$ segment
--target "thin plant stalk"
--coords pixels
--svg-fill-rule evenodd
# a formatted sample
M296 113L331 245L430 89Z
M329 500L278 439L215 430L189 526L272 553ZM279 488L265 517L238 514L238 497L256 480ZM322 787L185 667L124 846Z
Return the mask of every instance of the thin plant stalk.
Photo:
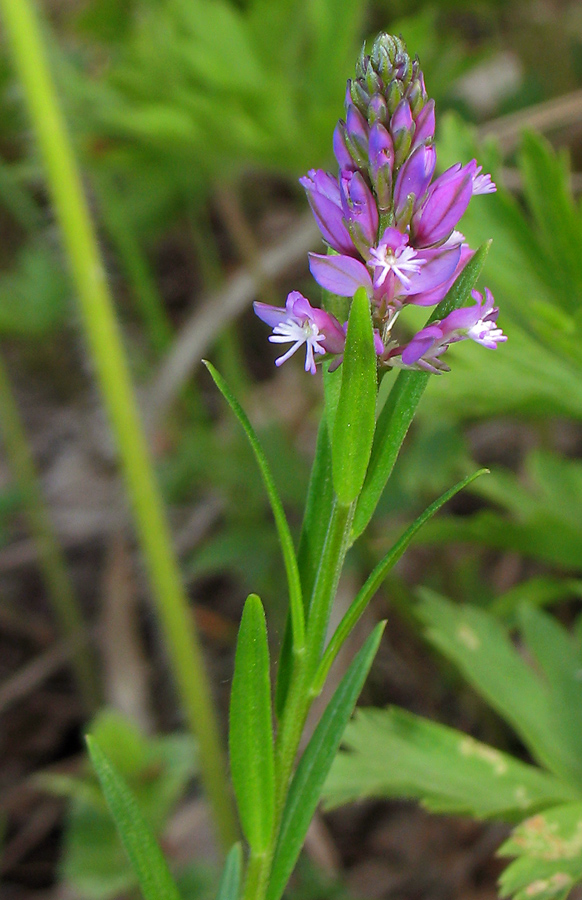
M310 689L313 674L320 658L330 610L337 588L348 546L354 506L342 507L336 501L331 512L327 535L319 565L309 611L305 652L294 660L294 667L276 744L275 821L270 843L267 849L260 857L251 855L244 889L243 900L263 900L267 891L286 799L308 712L315 698Z
M42 577L56 618L64 637L76 641L85 629L82 613L61 548L56 538L43 497L34 461L4 363L0 356L0 420L5 451L16 482L20 491L31 534L37 549ZM94 713L100 701L99 680L94 657L90 649L83 643L72 656L72 666L80 695L87 714Z
M202 777L213 812L220 840L225 848L236 840L237 831L231 796L226 777L226 764L201 649L174 552L164 507L138 412L115 312L77 167L46 59L37 17L29 0L0 0L0 5L29 110L46 164L49 185L77 289L85 332L117 444L155 603L162 626L172 669L188 722L198 741Z

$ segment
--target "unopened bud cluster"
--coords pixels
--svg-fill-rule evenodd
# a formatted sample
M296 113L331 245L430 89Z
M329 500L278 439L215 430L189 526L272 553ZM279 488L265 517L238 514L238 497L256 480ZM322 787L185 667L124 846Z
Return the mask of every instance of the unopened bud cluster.
M434 102L427 97L418 59L412 61L401 38L380 33L369 56L363 51L356 65L356 77L347 83L345 120L337 122L332 145L339 168L338 177L322 170L312 170L300 180L323 238L334 253L310 255L310 268L315 279L327 292L352 298L358 288L364 287L370 299L378 357L381 365L423 369L435 373L449 370L441 357L450 344L468 337L491 349L506 339L496 324L497 312L488 289L484 299L474 291L475 306L458 311L422 330L404 345L393 337L393 327L404 305L434 306L441 301L473 253L456 227L473 195L496 191L489 175L483 174L474 159L465 166L458 163L433 180L436 165ZM305 343L307 371L316 372L315 355L334 354L336 366L341 363L346 328L327 312L313 307L299 292L291 292L285 309L255 303L256 314L275 329L270 341L293 344L276 362L280 365Z

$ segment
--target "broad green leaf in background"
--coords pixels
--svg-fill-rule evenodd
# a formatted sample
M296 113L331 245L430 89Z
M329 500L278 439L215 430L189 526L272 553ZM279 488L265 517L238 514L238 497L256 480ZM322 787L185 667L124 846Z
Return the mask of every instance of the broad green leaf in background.
M242 846L238 843L231 848L226 859L222 875L216 900L238 900L241 886L241 878L243 863Z
M287 798L273 863L266 900L278 900L282 895L300 852L310 823L317 807L322 789L344 732L379 646L385 623L379 623L353 661L329 703L302 756L292 781Z
M152 834L134 797L124 781L115 770L99 746L92 738L88 736L87 743L91 758L122 841L138 880L144 900L180 900L179 893L160 848Z
M562 780L570 784L572 790L582 790L580 775L580 761L557 727L556 706L566 700L551 689L522 658L510 641L507 631L498 620L483 610L468 606L458 607L431 591L423 589L419 592L422 598L417 610L418 616L425 626L427 639L459 668L465 678L518 733L535 759Z
M229 722L229 743L232 779L243 832L253 851L258 854L267 847L273 826L274 806L274 759L268 643L265 616L261 602L257 595L251 594L246 601L239 630L231 695Z
M471 516L460 517L446 516L428 524L420 538L421 542L449 542L457 540L478 542L498 549L511 550L570 571L581 571L582 564L582 463L536 449L527 456L522 477L497 466L488 479L470 489L485 499L507 511L506 515L490 509L481 510Z
M341 505L349 506L359 495L365 477L371 450L374 432L377 386L377 368L369 300L363 287L356 291L350 310L342 368L341 387L333 429L332 446L332 467L334 488Z
M326 808L365 798L395 797L420 800L429 811L459 815L471 815L479 819L500 818L509 821L519 821L525 815L571 798L571 788L551 775L518 760L461 732L393 707L388 709L359 709L342 738L343 749L337 756L323 791Z
M521 632L528 648L537 663L553 697L552 709L554 729L562 745L570 750L571 758L577 765L577 783L582 786L582 701L581 660L579 650L566 630L549 614L524 603L520 608L518 618Z
M382 411L378 417L367 475L357 504L352 531L352 539L356 540L368 525L396 461L403 442L429 380L428 373L413 371L401 371L398 375ZM469 261L444 298L429 318L428 322L443 318L450 312L466 303L484 265L489 249L489 242L481 246Z
M506 414L519 414L538 419L548 415L566 415L578 419L582 418L582 321L578 299L582 277L582 261L579 216L569 182L569 168L562 152L557 154L542 136L530 134L524 136L518 164L525 191L525 205L505 190L497 152L490 146L477 148L473 130L458 117L449 113L440 120L438 155L443 168L461 158L465 163L478 154L486 170L492 170L499 190L486 198L475 198L459 225L471 245L491 236L494 240L484 279L501 305L500 323L509 338L493 357L476 346L451 348L451 373L444 379L432 379L429 385L431 403L424 404L421 414L469 418Z
M577 802L558 806L530 818L515 828L511 836L498 851L501 856L518 857L505 869L500 879L501 897L513 897L517 900L565 900L574 885L582 880L582 803Z

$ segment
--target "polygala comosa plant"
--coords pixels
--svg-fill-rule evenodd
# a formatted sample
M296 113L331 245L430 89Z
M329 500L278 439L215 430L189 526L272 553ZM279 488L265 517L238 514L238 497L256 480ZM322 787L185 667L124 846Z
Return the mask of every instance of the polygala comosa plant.
M436 177L435 108L427 94L419 62L411 58L402 40L385 33L378 35L369 54L363 50L346 91L346 118L338 123L332 140L340 174L311 170L301 181L328 251L310 254L310 270L324 294L321 307L293 290L283 308L255 302L255 313L273 330L269 340L285 347L275 364L279 366L304 346L306 372L323 374L325 400L299 544L296 550L264 452L246 415L220 374L207 362L210 373L249 438L269 496L284 559L289 595L289 621L277 663L276 686L272 689L268 634L262 602L254 593L245 603L238 638L230 707L230 768L245 851L237 844L229 854L218 894L220 900L279 900L292 873L333 762L379 644L385 623L376 626L339 682L304 751L299 753L309 708L323 688L335 658L384 579L423 524L480 472L465 479L436 500L405 532L369 576L331 636L328 632L331 609L347 551L370 522L430 376L449 372L445 359L449 345L469 338L491 350L506 339L499 326L492 292L475 290L489 246L472 251L457 227L473 196L495 192L495 186L474 159L466 165L456 164ZM94 740L90 743L92 758L146 897L178 897L169 872L127 789ZM424 327L412 334L406 324L408 307L435 307ZM383 377L393 378L390 392L378 413L378 386Z

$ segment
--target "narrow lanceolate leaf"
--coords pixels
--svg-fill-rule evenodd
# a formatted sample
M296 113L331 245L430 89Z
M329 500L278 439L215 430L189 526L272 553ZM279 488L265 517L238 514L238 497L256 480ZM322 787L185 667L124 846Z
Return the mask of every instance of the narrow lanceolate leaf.
M180 900L179 894L162 853L144 818L133 795L125 782L113 767L108 758L95 741L87 736L87 743L90 755L110 810L117 827L121 839L137 878L145 900Z
M314 678L311 691L316 697L322 689L330 669L342 645L353 629L376 592L389 572L402 556L416 534L429 519L446 503L460 491L481 475L487 473L488 469L481 469L459 482L446 492L425 510L405 532L373 570L340 622L327 647Z
M245 604L238 637L230 705L229 747L232 779L243 833L254 853L261 853L267 846L273 825L274 805L274 761L268 643L264 611L259 597L251 593Z
M303 647L305 634L304 613L301 584L294 546L282 504L276 489L275 483L262 447L249 419L221 375L209 361L203 361L215 383L243 428L250 443L259 467L268 495L276 525L287 575L293 631L293 642L296 647Z
M416 371L400 371L377 422L367 475L357 504L352 531L352 541L356 540L365 529L372 516L393 468L403 442L430 377L427 373ZM477 251L467 264L445 297L434 311L427 323L443 318L454 309L466 304L481 272L491 243L485 243Z
M352 303L348 324L339 399L335 416L332 444L332 467L334 488L341 505L348 506L356 499L362 487L370 457L375 424L375 410L377 389L376 360L372 323L368 298L364 289L358 289Z
M242 853L242 849L240 843L236 843L229 852L223 870L216 900L238 900L240 895L242 864L243 860Z
M267 894L267 900L279 900L295 865L320 797L322 788L336 754L344 732L377 651L385 623L380 623L373 631L345 674L324 713L302 757L290 787L284 811Z

